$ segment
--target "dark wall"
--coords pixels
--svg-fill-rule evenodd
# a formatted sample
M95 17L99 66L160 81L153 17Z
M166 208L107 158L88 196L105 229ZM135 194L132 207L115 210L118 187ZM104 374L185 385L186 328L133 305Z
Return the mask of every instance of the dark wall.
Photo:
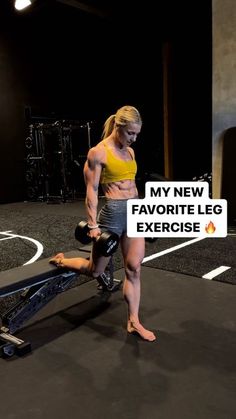
M210 1L202 2L200 1L195 9L195 4L189 4L185 9L185 15L183 15L183 20L178 22L181 28L173 38L172 45L173 57L172 55L173 101L173 151L174 159L173 164L174 180L191 180L194 176L198 177L204 174L212 172L212 13Z
M225 131L223 136L222 159L222 199L227 199L228 213L228 221L229 225L236 225L236 190L235 186L236 172L235 155L236 157L236 127L231 127Z
M130 103L138 107L143 114L144 123L143 136L147 130L147 122L151 111L149 95L160 97L159 84L161 78L156 75L154 60L160 61L160 49L157 48L151 59L148 52L144 50L145 63L150 77L146 78L147 71L142 69L142 50L139 38L127 40L120 30L120 22L101 18L55 2L46 2L21 14L14 11L7 3L1 3L1 47L2 65L0 70L1 100L0 106L3 111L0 116L1 150L1 202L10 202L24 199L26 190L24 169L25 147L25 139L27 135L27 122L25 115L27 109L27 116L36 117L74 118L78 120L92 120L101 121L101 129L105 118L123 104ZM153 86L152 79L154 71L157 84ZM154 144L154 154L158 147ZM154 138L148 138L149 143ZM160 142L160 138L155 140Z
M236 102L235 103L236 91L235 64L236 46L236 13L235 0L213 0L213 7L213 89L214 93L213 100L213 188L214 198L219 198L223 197L222 185L224 173L223 161L224 155L224 139L225 131L235 126ZM236 220L236 211L234 217Z
M209 22L209 2L195 12L197 16L190 14L188 25L183 17L183 9L176 10L175 2L171 2L171 9L164 1L158 15L149 7L138 6L133 0L114 9L111 19L102 18L56 2L42 1L25 13L16 13L8 0L2 0L0 7L0 52L1 56L0 79L0 106L2 111L0 115L0 137L1 151L0 163L1 187L0 202L11 202L26 199L25 170L25 139L27 135L28 117L42 116L56 118L74 118L78 120L94 120L101 129L95 134L100 136L103 121L120 106L128 103L138 107L143 117L143 129L135 147L141 173L152 172L163 174L163 122L162 99L162 42L167 39L173 44L173 105L174 177L189 179L209 166L211 158L209 133L211 117L209 110L209 74L211 70L209 66L209 34L211 26ZM184 153L191 156L193 149L198 149L196 168L191 159L183 166L182 161ZM204 96L200 112L196 104ZM201 18L200 32L198 18ZM202 54L207 60L202 60ZM194 38L194 44L190 41Z

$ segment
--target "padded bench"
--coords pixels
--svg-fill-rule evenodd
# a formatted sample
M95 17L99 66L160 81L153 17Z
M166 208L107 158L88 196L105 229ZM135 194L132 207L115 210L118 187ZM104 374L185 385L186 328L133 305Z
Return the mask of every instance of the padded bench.
M9 357L15 354L19 355L23 355L31 351L31 344L13 335L17 331L22 328L23 324L48 303L59 294L65 291L71 287L75 280L79 277L79 273L60 267L54 265L49 263L50 258L45 258L33 263L0 272L0 299L19 292L19 300L15 302L0 315L0 319L2 324L0 328L0 356L5 357ZM65 257L69 258L78 257L89 258L91 246L65 253ZM109 289L109 293L117 290L120 288L122 281L113 278L113 264L111 258L109 266L110 275L114 282L113 289ZM102 293L108 291L108 289L102 288ZM94 278L88 278L89 281Z
M45 258L28 265L21 266L0 272L0 297L7 295L46 281L52 277L65 271L65 269L56 267L55 265L49 263L50 258ZM69 258L74 257L81 257L88 258L88 252L79 250L79 251L74 250L69 252L65 253L65 256Z
M30 319L31 317L60 293L68 289L73 281L79 276L77 273L61 268L49 263L50 258L45 258L31 264L18 267L0 272L0 297L5 297L11 294L19 293L19 300L3 313L1 315L2 324L0 330L0 356L5 357L10 357L15 354L20 355L24 355L31 351L31 344L13 335L16 331L22 327L23 323ZM76 257L90 258L88 251L77 250L65 253L65 256L69 258Z

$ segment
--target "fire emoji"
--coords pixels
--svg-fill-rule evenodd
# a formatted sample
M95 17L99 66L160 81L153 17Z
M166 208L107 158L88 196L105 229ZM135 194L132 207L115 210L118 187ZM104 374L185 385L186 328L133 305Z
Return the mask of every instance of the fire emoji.
M211 234L213 234L215 232L216 228L213 222L211 220L208 225L205 226L205 229L206 233Z

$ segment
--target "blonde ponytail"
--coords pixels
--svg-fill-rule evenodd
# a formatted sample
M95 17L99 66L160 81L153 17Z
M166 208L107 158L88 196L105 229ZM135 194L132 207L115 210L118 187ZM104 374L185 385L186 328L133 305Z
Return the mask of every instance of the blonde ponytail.
M114 127L115 119L115 114L114 114L107 118L107 119L104 124L104 130L103 128L102 138L104 139L108 137L111 133Z

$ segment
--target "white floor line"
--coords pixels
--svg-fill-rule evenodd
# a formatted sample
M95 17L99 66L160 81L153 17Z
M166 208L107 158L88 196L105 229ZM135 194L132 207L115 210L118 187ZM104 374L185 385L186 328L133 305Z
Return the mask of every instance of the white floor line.
M30 241L30 242L34 243L37 249L36 253L35 254L30 260L23 264L23 266L26 265L30 264L34 262L40 257L43 252L43 248L42 244L38 241L32 238L25 236L18 235L16 234L12 234L10 229L10 231L2 232L0 234L3 234L9 236L7 237L8 239L13 238L19 238Z
M13 230L6 230L8 231L4 231L0 232L0 234L4 234L9 233Z
M16 237L4 237L6 238L1 238L0 241L9 240L14 238ZM0 232L0 234L1 234L1 233Z
M232 267L226 266L221 266L217 268L202 276L202 278L209 279L211 280L212 279L222 273L231 268Z
M175 246L168 249L166 249L162 251L146 257L144 258L142 263L144 263L151 260L159 257L172 252L181 248L192 244L201 240L205 239L205 237L198 237L193 239Z
M7 230L9 231L0 232L0 235L8 235L6 234L11 233L12 230ZM8 237L1 238L0 241L7 240L15 237L11 237L7 236Z

